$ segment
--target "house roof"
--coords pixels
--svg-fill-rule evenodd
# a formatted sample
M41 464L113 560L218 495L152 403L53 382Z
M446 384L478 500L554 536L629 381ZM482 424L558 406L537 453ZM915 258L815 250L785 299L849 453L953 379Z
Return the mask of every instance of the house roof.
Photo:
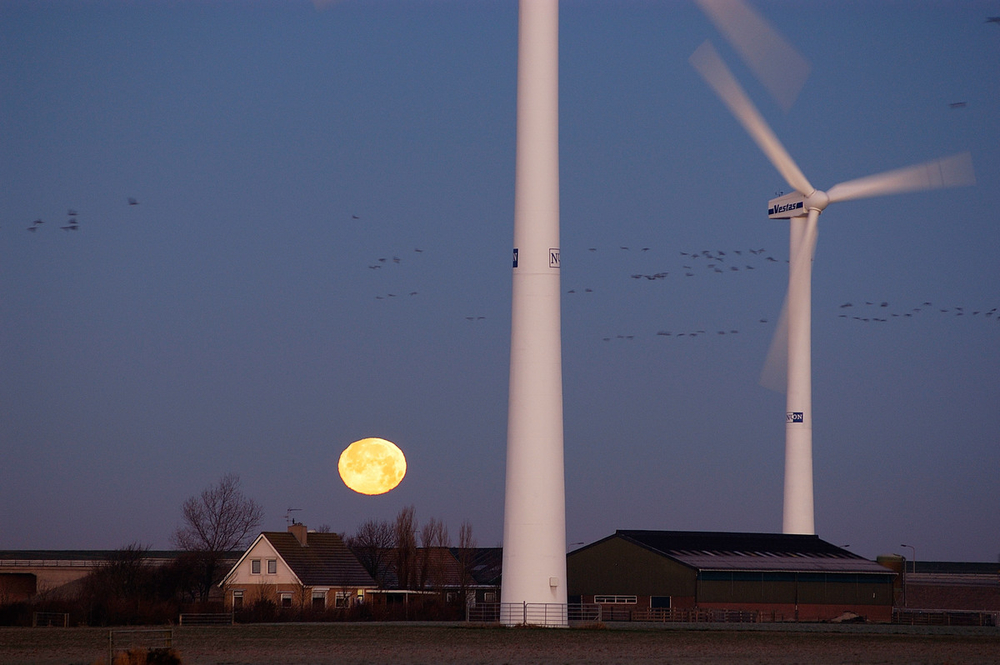
M725 571L759 571L824 572L893 574L879 564L824 541L813 535L749 533L626 530L618 530L613 537L621 538L658 553L662 554L698 570Z
M463 566L468 566L468 578L464 581L468 587L488 587L499 586L501 578L502 548L489 548L430 547L416 549L413 556L413 565L417 568L424 567L423 571L414 570L414 580L423 579L425 588L458 587L462 586ZM399 590L397 561L392 548L384 550L385 555L382 560L384 589Z
M452 555L459 561L464 561L467 557L470 572L475 584L481 586L499 586L501 582L502 564L502 548L498 547L490 548L451 548Z
M299 580L303 586L376 587L375 583L337 533L307 532L306 537L306 545L301 545L293 533L283 532L262 532L247 552L248 554L260 539L266 539Z
M428 587L458 587L461 583L461 564L448 547L427 547L416 549L415 564L419 567L423 567L424 584Z
M500 585L502 558L502 548L469 548L447 547L432 547L428 548L418 548L416 556L418 566L425 560L427 568L427 586L456 587L461 586L463 574L463 566L467 566L468 575L466 585L476 587L491 587Z

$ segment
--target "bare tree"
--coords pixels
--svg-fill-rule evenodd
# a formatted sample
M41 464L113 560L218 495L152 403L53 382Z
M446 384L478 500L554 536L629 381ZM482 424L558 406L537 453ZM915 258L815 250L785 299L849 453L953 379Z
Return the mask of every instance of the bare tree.
M467 603L467 589L473 583L472 569L475 550L477 545L473 534L471 522L465 520L460 527L458 547L460 597Z
M431 518L421 529L421 549L418 557L419 561L417 573L416 587L421 588L445 583L447 574L438 548L445 548L450 547L450 540L446 525L435 518Z
M412 505L402 508L396 518L394 526L394 533L396 560L396 571L399 589L410 589L416 582L416 527L415 510Z
M394 529L387 521L371 519L359 525L356 532L353 536L344 538L345 542L355 555L361 564L368 572L376 582L381 589L389 585L389 574L392 561L392 551L395 545Z
M186 500L182 507L183 525L177 529L172 538L178 548L199 553L202 569L200 589L202 600L206 600L219 572L219 564L229 552L245 549L251 539L256 533L262 520L263 509L257 502L243 494L238 474L227 474L221 478L217 486L207 488L198 496L193 496Z
M431 518L421 529L421 547L450 547L451 543L447 527L442 520L440 521L435 518Z

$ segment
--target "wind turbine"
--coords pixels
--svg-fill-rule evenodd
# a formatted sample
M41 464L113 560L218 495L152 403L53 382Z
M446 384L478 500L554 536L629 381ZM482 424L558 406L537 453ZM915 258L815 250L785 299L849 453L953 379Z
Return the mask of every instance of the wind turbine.
M558 0L521 0L519 7L514 231L513 246L511 342L501 599L501 623L567 626L565 503L560 298L558 108Z
M690 62L740 123L794 191L767 202L769 219L788 219L790 223L790 261L788 289L782 319L775 337L780 347L782 335L787 339L786 432L783 532L790 534L814 534L811 378L811 278L819 215L830 203L908 192L974 184L974 177L970 154L966 153L840 183L824 192L813 187L780 142L710 43L706 42L691 55Z

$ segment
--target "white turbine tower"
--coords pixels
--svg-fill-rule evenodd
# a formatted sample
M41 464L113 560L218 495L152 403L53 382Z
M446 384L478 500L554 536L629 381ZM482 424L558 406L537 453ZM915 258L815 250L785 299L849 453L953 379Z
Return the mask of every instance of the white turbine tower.
M501 601L501 623L567 626L565 507L560 307L558 114L558 0L521 0L519 7L516 154L510 376Z
M690 62L725 104L794 191L768 202L769 219L790 219L790 267L786 305L776 338L780 346L782 334L787 334L786 437L783 532L793 534L814 534L811 381L811 275L819 215L830 203L914 191L974 184L974 178L970 155L966 152L946 158L837 184L825 192L815 189L789 155L709 42L705 42L690 58Z

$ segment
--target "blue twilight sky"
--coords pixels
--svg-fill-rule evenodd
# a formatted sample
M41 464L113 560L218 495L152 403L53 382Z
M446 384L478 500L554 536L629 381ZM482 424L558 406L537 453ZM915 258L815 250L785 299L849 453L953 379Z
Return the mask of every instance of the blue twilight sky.
M0 507L0 548L113 548L132 542L167 549L184 500L233 471L265 510L264 529L284 529L287 508L300 522L346 531L414 504L418 520L441 518L455 535L468 518L481 546L502 540L513 219L517 5L511 1L362 2L14 1L0 3ZM762 2L756 5L813 65L811 74L792 110L783 113L692 1L566 2L561 7L561 253L568 543L590 542L622 528L780 532L785 398L757 383L787 283L788 224L766 219L766 201L788 187L686 60L702 41L711 38L812 183L818 187L970 149L977 186L836 204L821 217L813 290L816 525L820 537L866 556L914 550L918 559L995 561L1000 553L1000 311L1000 52L999 2ZM335 468L342 448L367 435L394 440L408 456L409 471L398 489L376 498L357 495L339 481Z

